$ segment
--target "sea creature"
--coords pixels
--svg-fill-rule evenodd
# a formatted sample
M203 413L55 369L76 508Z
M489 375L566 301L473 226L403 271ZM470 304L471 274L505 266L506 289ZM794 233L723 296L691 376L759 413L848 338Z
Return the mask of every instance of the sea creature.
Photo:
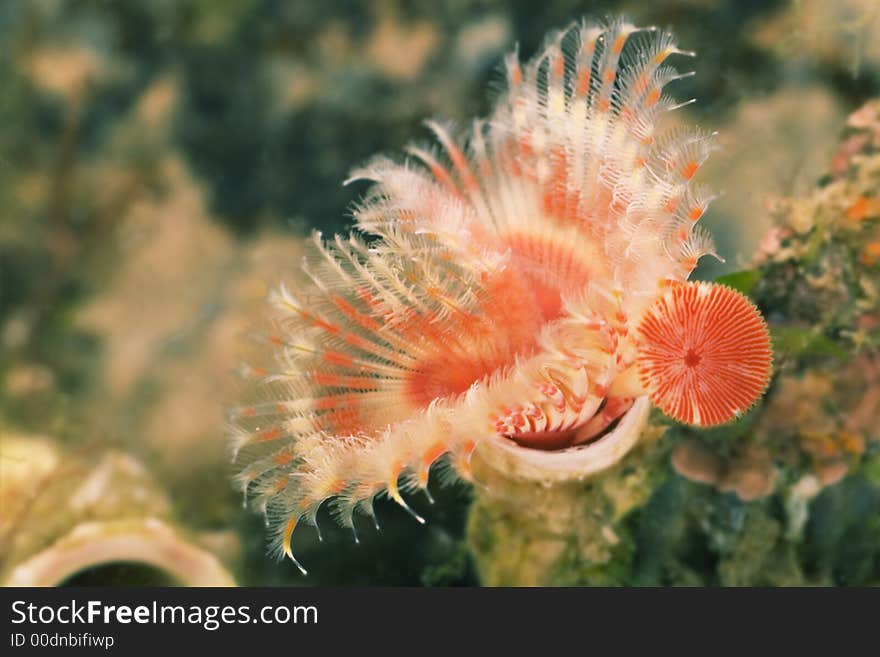
M456 475L469 480L471 456L484 440L501 438L535 450L555 450L588 443L605 434L643 395L677 421L708 427L735 419L760 397L770 378L772 353L768 332L759 312L743 295L723 285L686 281L702 256L714 253L710 238L698 223L712 197L693 181L713 147L713 134L695 130L658 130L663 114L682 106L663 92L666 84L687 76L665 64L671 56L688 56L666 32L617 19L603 24L579 23L549 35L538 55L522 66L515 52L505 59L507 87L488 119L478 119L461 139L440 123L428 121L440 149L410 146L404 163L380 156L354 172L350 180L366 179L374 184L355 208L357 232L325 242L318 233L301 267L309 282L296 290L280 286L270 297L277 314L273 369L256 373L269 401L232 409L232 443L240 471L237 482L276 528L278 548L294 561L290 540L298 522L315 523L317 509L329 499L340 522L354 529L355 511L373 515L373 497L383 492L413 514L401 492L427 488L431 465L443 461Z

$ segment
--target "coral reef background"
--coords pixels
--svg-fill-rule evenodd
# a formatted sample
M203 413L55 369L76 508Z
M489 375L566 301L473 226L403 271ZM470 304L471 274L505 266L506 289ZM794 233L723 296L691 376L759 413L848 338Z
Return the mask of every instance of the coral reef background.
M214 556L244 584L471 584L475 583L772 584L864 584L880 582L880 368L878 364L880 229L880 110L867 102L880 94L880 10L873 0L743 2L730 0L510 3L483 1L280 2L261 0L131 2L14 0L0 4L0 541L0 582L30 557L52 549L84 522L162 520L186 545ZM376 152L396 153L411 139L428 138L420 122L433 116L461 122L487 112L500 58L518 42L522 53L532 54L545 33L585 14L597 16L623 11L639 24L673 26L682 46L697 51L696 77L674 83L678 98L697 97L686 118L718 132L722 148L709 160L704 181L724 193L705 218L727 261L700 268L699 278L723 277L753 296L775 329L778 374L766 402L738 424L703 436L658 424L623 464L583 486L545 490L499 481L503 499L460 487L440 489L436 505L413 501L429 522L423 528L393 504L377 503L381 534L364 527L359 546L327 517L322 545L310 529L297 535L298 554L311 565L309 579L265 556L265 531L231 486L223 428L223 406L238 397L236 367L251 346L247 333L260 324L267 288L295 276L302 240L314 227L329 232L347 227L346 207L364 190L341 186L349 170ZM120 584L167 581L163 569L105 564L65 581Z

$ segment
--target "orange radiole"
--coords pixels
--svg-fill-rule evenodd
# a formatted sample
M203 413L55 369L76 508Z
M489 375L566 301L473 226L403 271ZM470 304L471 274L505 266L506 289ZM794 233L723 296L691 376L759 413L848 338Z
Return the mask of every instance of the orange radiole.
M761 396L771 374L771 342L761 315L742 295L721 285L686 282L699 259L714 250L699 222L712 198L693 182L713 147L713 135L695 130L659 131L662 115L681 106L663 91L668 83L685 76L666 64L671 57L693 55L678 48L670 34L617 19L605 24L580 23L549 35L543 49L524 66L513 53L506 58L507 88L488 119L476 119L467 134L457 138L444 126L428 121L440 147L432 151L410 146L406 162L377 157L351 176L374 183L355 211L358 232L326 242L317 234L302 267L309 283L295 290L280 287L270 297L276 313L275 364L259 381L268 402L232 409L231 430L240 486L275 526L278 548L292 559L291 537L298 522L314 522L317 509L329 499L339 520L353 529L356 511L372 514L372 498L383 492L409 510L400 491L427 488L430 467L441 460L467 480L471 455L486 440L508 440L534 450L556 450L594 442L643 396L677 421L708 427L735 419Z

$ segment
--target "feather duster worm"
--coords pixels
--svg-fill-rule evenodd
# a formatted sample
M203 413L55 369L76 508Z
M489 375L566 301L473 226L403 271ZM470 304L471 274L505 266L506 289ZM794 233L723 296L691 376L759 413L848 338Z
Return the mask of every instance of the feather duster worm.
M618 20L603 25L579 24L550 35L540 53L524 66L513 53L505 60L508 86L488 120L477 120L462 140L438 123L428 122L440 148L409 147L405 164L378 157L351 176L375 183L354 211L359 233L324 242L319 234L302 266L310 284L294 291L281 287L270 298L278 314L274 371L258 373L273 401L233 409L232 433L241 487L276 527L277 547L292 559L291 538L297 522L314 522L319 505L330 499L338 519L353 529L356 510L372 515L372 499L383 492L409 510L400 490L427 489L429 469L442 458L458 476L469 479L471 455L480 443L499 440L520 450L548 452L596 442L635 405L644 418L648 397L666 413L683 422L707 426L730 421L760 397L770 375L771 351L767 330L757 310L739 294L724 287L685 282L702 255L712 253L711 241L698 224L711 197L692 181L712 149L713 135L697 131L657 132L659 117L681 106L664 93L665 85L684 76L666 64L670 56L693 55L679 49L670 34Z

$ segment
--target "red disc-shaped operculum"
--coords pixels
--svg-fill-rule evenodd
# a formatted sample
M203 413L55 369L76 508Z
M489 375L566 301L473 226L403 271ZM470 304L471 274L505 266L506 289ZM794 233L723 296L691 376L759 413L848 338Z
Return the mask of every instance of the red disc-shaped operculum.
M744 295L723 285L696 282L673 285L651 305L640 322L638 333L639 344L637 363L641 383L656 406L679 422L702 426L715 426L735 419L758 400L767 386L772 370L772 348L768 329L758 310Z

